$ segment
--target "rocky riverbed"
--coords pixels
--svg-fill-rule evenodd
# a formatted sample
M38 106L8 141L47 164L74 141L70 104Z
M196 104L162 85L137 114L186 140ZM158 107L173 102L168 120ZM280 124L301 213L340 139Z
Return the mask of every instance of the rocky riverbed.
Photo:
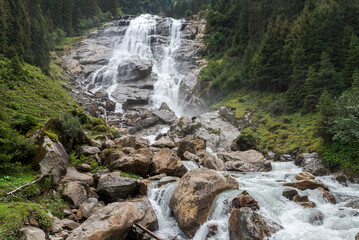
M50 239L105 239L151 239L150 235L138 226L144 227L162 239L229 239L233 240L252 239L354 239L359 229L358 191L359 185L349 182L344 175L330 175L330 170L317 153L264 154L255 150L240 151L236 141L242 128L254 125L249 113L242 119L236 119L231 109L223 107L215 111L207 111L202 100L195 96L199 71L204 63L198 57L202 47L201 41L204 33L205 21L197 19L177 20L147 15L137 17L126 17L113 21L94 31L63 58L69 72L76 78L77 87L72 90L74 96L90 115L105 118L108 124L117 127L122 133L121 137L113 139L105 135L91 140L83 131L81 141L75 155L85 155L89 160L74 167L68 167L68 157L64 145L55 142L40 130L32 136L45 148L40 167L43 173L52 172L57 185L56 191L61 192L69 207L64 211L65 219L52 218L53 224L46 234ZM31 223L23 231L25 236L32 239L45 239L44 232ZM93 173L90 165L95 161L101 167Z

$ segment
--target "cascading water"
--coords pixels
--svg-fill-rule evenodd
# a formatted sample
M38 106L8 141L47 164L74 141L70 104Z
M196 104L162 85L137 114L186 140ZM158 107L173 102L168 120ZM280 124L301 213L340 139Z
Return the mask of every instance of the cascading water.
M118 76L118 67L120 63L126 60L136 58L148 60L152 62L153 66L152 72L158 76L157 80L154 84L154 92L151 98L151 102L149 107L154 107L158 108L162 102L166 102L169 107L179 116L183 113L181 108L178 104L178 93L181 80L183 76L176 70L176 64L175 54L181 44L181 31L182 21L169 18L164 18L168 27L168 37L158 33L157 25L160 17L146 14L132 19L123 37L119 36L117 41L114 47L113 56L106 65L95 71L88 77L91 86L96 86L90 91L95 92L102 90L107 91L112 101L117 102L116 111L121 111L122 106L118 102L113 96L114 91L122 80Z
M302 172L302 169L289 162L284 163L272 163L273 169L271 172L248 173L244 174L238 173L231 173L239 183L239 189L225 192L219 195L214 201L209 219L201 227L197 232L193 239L196 240L220 240L229 239L228 223L230 212L226 200L230 198L238 195L245 190L258 201L261 208L259 213L283 226L284 229L277 232L271 239L276 240L345 240L353 240L355 236L359 231L359 219L358 212L350 208L344 206L345 202L340 202L335 205L325 202L319 190L313 190L297 191L302 195L308 195L309 199L317 205L315 209L304 208L282 196L283 188L283 180L294 179L294 175ZM179 235L178 239L187 239L179 229L174 219L169 213L168 203L171 197L176 184L172 183L158 188L154 185L149 189L149 196L157 214L160 222L160 228L156 233L165 238ZM316 178L326 184L338 200L348 198L359 198L359 184L351 184L345 188L329 176ZM218 230L214 236L208 237L208 233L211 225L216 225Z

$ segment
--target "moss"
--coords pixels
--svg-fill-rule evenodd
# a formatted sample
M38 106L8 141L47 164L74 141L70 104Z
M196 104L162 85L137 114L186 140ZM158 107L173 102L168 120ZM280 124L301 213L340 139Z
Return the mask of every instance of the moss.
M40 228L44 229L48 229L52 223L51 219L44 210L39 204L20 202L14 202L12 203L0 203L0 238L6 240L15 239L19 239L19 230L24 224L26 219L34 218L39 224Z
M54 133L49 132L45 131L43 132L54 142L58 142L59 141L58 136Z
M139 175L130 173L124 172L120 170L116 170L121 173L121 176L129 178L139 179L141 177Z
M323 142L321 138L315 135L317 123L319 119L319 114L304 114L298 113L290 114L282 111L282 107L285 101L285 96L282 94L278 94L258 92L246 92L244 89L230 95L217 104L212 107L217 108L223 104L234 109L237 118L243 117L246 112L252 112L252 117L256 125L241 130L241 134L237 139L237 143L245 149L254 148L264 152L269 151L284 153L290 152L295 150L299 150L303 152L323 152Z
M219 129L214 129L210 128L208 129L209 131L210 132L214 134L220 134L221 132L221 130Z

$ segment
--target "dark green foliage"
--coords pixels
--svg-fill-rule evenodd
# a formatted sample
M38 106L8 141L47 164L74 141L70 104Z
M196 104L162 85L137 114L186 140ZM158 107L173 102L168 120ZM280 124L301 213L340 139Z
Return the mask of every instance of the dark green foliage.
M79 134L82 130L79 118L76 116L74 116L70 113L65 113L61 118L61 123L63 132L64 132L67 139L77 139L79 135Z
M34 156L37 148L31 140L27 139L22 135L21 135L14 129L8 124L0 120L0 173L3 173L17 166L21 163L29 163Z

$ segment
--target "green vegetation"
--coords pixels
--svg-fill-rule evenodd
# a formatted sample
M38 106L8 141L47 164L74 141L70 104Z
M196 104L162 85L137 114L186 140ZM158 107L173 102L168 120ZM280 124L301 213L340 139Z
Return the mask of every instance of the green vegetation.
M249 126L241 131L241 134L237 140L238 145L244 150L254 148L264 152L271 151L285 153L297 150L307 152L311 152L315 151L322 152L323 144L323 140L316 133L319 118L319 114L308 114L294 113L288 114L283 111L285 104L285 98L284 94L275 94L242 90L229 96L216 106L224 105L234 109L236 118L242 118L246 113L251 112L255 126Z
M202 95L206 97L209 103L214 104L221 100L236 110L236 117L240 118L249 110L253 113L254 120L259 125L243 130L237 142L244 148L254 146L263 151L275 151L284 152L296 150L303 151L318 151L324 154L324 158L330 165L359 170L359 154L357 148L359 140L358 101L358 89L359 43L359 20L357 16L359 5L354 1L323 0L319 1L249 0L192 0L179 2L168 12L173 16L181 17L187 15L190 11L195 14L205 10L207 23L204 42L206 46L206 57L209 61L209 65L200 72Z
M139 179L140 177L140 176L135 174L124 172L120 170L116 170L116 171L121 173L121 176L129 178Z
M24 224L25 220L34 219L39 223L40 228L45 229L49 228L52 223L51 219L46 212L40 205L32 203L26 203L15 202L11 203L0 203L0 238L6 240L19 239L19 230Z

